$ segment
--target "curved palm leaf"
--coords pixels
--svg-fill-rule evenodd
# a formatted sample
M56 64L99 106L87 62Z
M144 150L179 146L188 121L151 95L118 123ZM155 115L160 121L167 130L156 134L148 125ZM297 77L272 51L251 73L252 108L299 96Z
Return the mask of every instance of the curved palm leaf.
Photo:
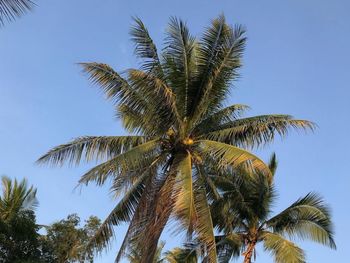
M276 233L286 233L290 235L296 235L303 239L310 239L315 242L334 248L336 247L333 237L332 225L330 219L330 213L328 207L324 205L324 203L321 197L314 193L310 193L298 200L289 207L277 215L266 222L266 225L273 228Z
M20 17L32 9L35 5L33 1L29 0L0 0L0 26L4 25L5 21L11 22L12 21L19 17Z
M85 136L77 138L70 142L59 146L54 148L44 155L38 159L37 163L50 163L53 165L63 165L63 163L68 161L68 163L78 165L81 161L82 157L85 161L98 160L102 160L107 158L111 158L147 141L146 136Z
M296 120L288 115L263 115L253 117L235 120L221 125L215 128L215 130L203 135L203 137L212 140L237 145L244 147L252 147L270 142L274 139L276 133L283 137L288 133L288 130L292 128L297 129L309 129L313 130L316 126L311 122L303 120Z
M283 237L277 234L269 232L264 232L262 235L263 242L265 250L269 251L270 253L274 255L275 261L277 263L305 263L305 256L303 250L301 249L292 242L283 238Z
M260 159L256 156L247 151L234 146L219 142L208 140L199 140L195 142L198 144L201 153L206 156L216 159L218 161L218 165L222 167L226 167L229 165L236 167L243 164L248 162L254 170L260 172L266 176L271 179L271 173L267 165Z

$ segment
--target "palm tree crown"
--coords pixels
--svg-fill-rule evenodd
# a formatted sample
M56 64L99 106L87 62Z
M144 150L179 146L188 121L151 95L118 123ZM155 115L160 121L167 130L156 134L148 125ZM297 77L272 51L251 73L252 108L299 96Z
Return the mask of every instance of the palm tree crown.
M214 178L223 197L212 203L212 211L214 223L217 229L225 235L217 236L217 242L219 258L221 262L228 262L232 256L238 256L243 249L244 263L250 263L255 254L255 248L258 242L263 243L264 249L271 253L277 263L301 263L305 262L305 256L304 251L285 237L297 237L303 239L308 239L321 244L334 248L336 247L333 237L331 218L329 209L324 203L321 197L314 193L309 193L304 197L299 199L283 211L270 218L271 210L275 195L273 184L269 183L266 177L260 175L249 179L242 180L236 179L240 177L238 174L235 178L223 176ZM276 171L276 159L274 155L270 162L271 171Z
M142 61L141 69L130 69L120 74L104 63L80 63L84 71L89 77L91 81L101 87L107 97L115 103L117 116L122 120L124 128L134 135L126 136L85 136L54 148L40 158L38 162L60 165L66 162L75 164L79 164L81 160L97 160L102 162L81 177L80 183L87 184L92 181L102 185L107 179L112 179L112 190L117 194L124 193L120 201L104 222L92 241L91 245L99 250L105 247L114 233L112 227L124 221L131 222L117 259L120 259L131 240L139 242L143 262L151 262L156 250L159 237L169 218L179 219L190 236L194 234L206 245L207 257L210 262L216 262L215 242L206 189L212 184L204 169L208 163L215 163L217 167L235 167L244 164L268 177L272 176L269 169L260 159L243 148L252 147L271 142L276 134L285 135L290 128L313 129L313 124L307 121L294 119L288 115L265 115L246 118L239 118L248 107L244 105L232 105L224 108L224 103L229 93L230 85L237 77L246 40L244 29L240 26L231 27L226 22L224 16L213 20L199 40L191 35L185 23L175 18L170 19L164 46L160 54L141 19L135 19L135 24L131 29L131 35L135 45L135 53ZM138 233L148 233L147 237Z
M16 179L13 181L9 178L3 175L1 179L2 183L2 192L0 196L0 220L7 222L11 221L15 217L20 213L26 211L33 211L38 203L36 198L36 194L37 190L33 186L29 187L25 179L19 182Z

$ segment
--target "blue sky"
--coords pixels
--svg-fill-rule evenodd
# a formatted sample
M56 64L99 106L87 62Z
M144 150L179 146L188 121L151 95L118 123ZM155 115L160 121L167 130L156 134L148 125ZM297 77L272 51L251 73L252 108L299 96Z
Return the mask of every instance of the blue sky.
M254 1L250 0L189 0L185 1L151 0L145 1L89 0L59 1L38 1L38 6L34 12L0 30L0 173L19 178L25 177L38 188L39 207L37 211L38 222L44 225L65 217L70 213L77 212L84 220L91 214L104 218L116 202L108 194L108 187L100 188L92 186L73 191L81 174L94 164L89 164L73 167L52 168L35 166L35 160L52 147L83 135L116 135L124 132L113 114L113 107L96 88L91 86L75 63L89 61L106 62L118 70L137 66L128 34L132 16L137 15L144 20L156 42L161 45L164 31L169 17L175 15L187 21L192 32L198 36L213 18L223 12L230 24L239 23L245 25L248 31L248 45L245 53L241 79L235 83L229 103L244 103L252 107L249 115L272 113L286 113L316 122L319 127L314 133L292 132L283 140L277 139L275 143L258 152L266 160L273 150L278 154L279 164L276 181L280 197L274 209L279 211L301 196L312 190L321 193L332 207L338 247L337 252L309 242L300 243L307 251L308 262L317 263L343 261L350 246L349 235L349 206L346 197L350 184L348 172L350 140L349 107L350 15L350 3L345 0L292 0L281 1L277 0ZM117 240L110 251L97 259L98 263L113 262L116 250L124 234L125 226L117 229ZM163 237L171 247L182 238L166 233ZM257 262L272 262L271 258L259 249Z

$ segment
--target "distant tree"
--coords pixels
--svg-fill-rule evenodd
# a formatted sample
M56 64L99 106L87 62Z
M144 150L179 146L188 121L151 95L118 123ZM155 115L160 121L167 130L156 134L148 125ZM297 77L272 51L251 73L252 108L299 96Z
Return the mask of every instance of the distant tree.
M2 180L2 192L0 196L0 263L14 263L19 262L23 263L36 262L52 262L52 258L51 258L44 241L40 237L38 233L39 227L36 223L36 220L34 210L38 203L36 197L36 189L32 186L29 188L25 179L20 182L11 179L3 175Z
M94 216L90 216L86 223L83 227L80 227L80 219L78 215L72 214L67 217L67 219L61 220L47 227L47 232L46 239L53 249L53 253L55 261L53 261L59 263L82 262L93 262L93 253L91 252L85 253L87 243L94 234L100 225L100 220Z
M5 21L10 22L23 15L34 7L34 2L30 0L0 0L0 28L3 24L4 26Z

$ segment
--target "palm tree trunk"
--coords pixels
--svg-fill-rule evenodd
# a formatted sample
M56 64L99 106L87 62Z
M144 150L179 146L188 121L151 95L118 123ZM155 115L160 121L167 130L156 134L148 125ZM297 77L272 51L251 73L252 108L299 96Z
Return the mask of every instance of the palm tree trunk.
M170 173L167 178L160 190L156 196L154 202L156 203L155 207L151 221L146 228L144 235L146 235L145 239L145 243L141 255L141 263L148 263L153 262L157 249L158 242L161 235L172 211L173 206L174 202L172 194L172 190L175 183L175 178L176 174Z
M253 242L249 243L249 244L246 250L243 254L244 255L244 259L243 263L251 263L251 258L252 258L256 243L254 240Z

